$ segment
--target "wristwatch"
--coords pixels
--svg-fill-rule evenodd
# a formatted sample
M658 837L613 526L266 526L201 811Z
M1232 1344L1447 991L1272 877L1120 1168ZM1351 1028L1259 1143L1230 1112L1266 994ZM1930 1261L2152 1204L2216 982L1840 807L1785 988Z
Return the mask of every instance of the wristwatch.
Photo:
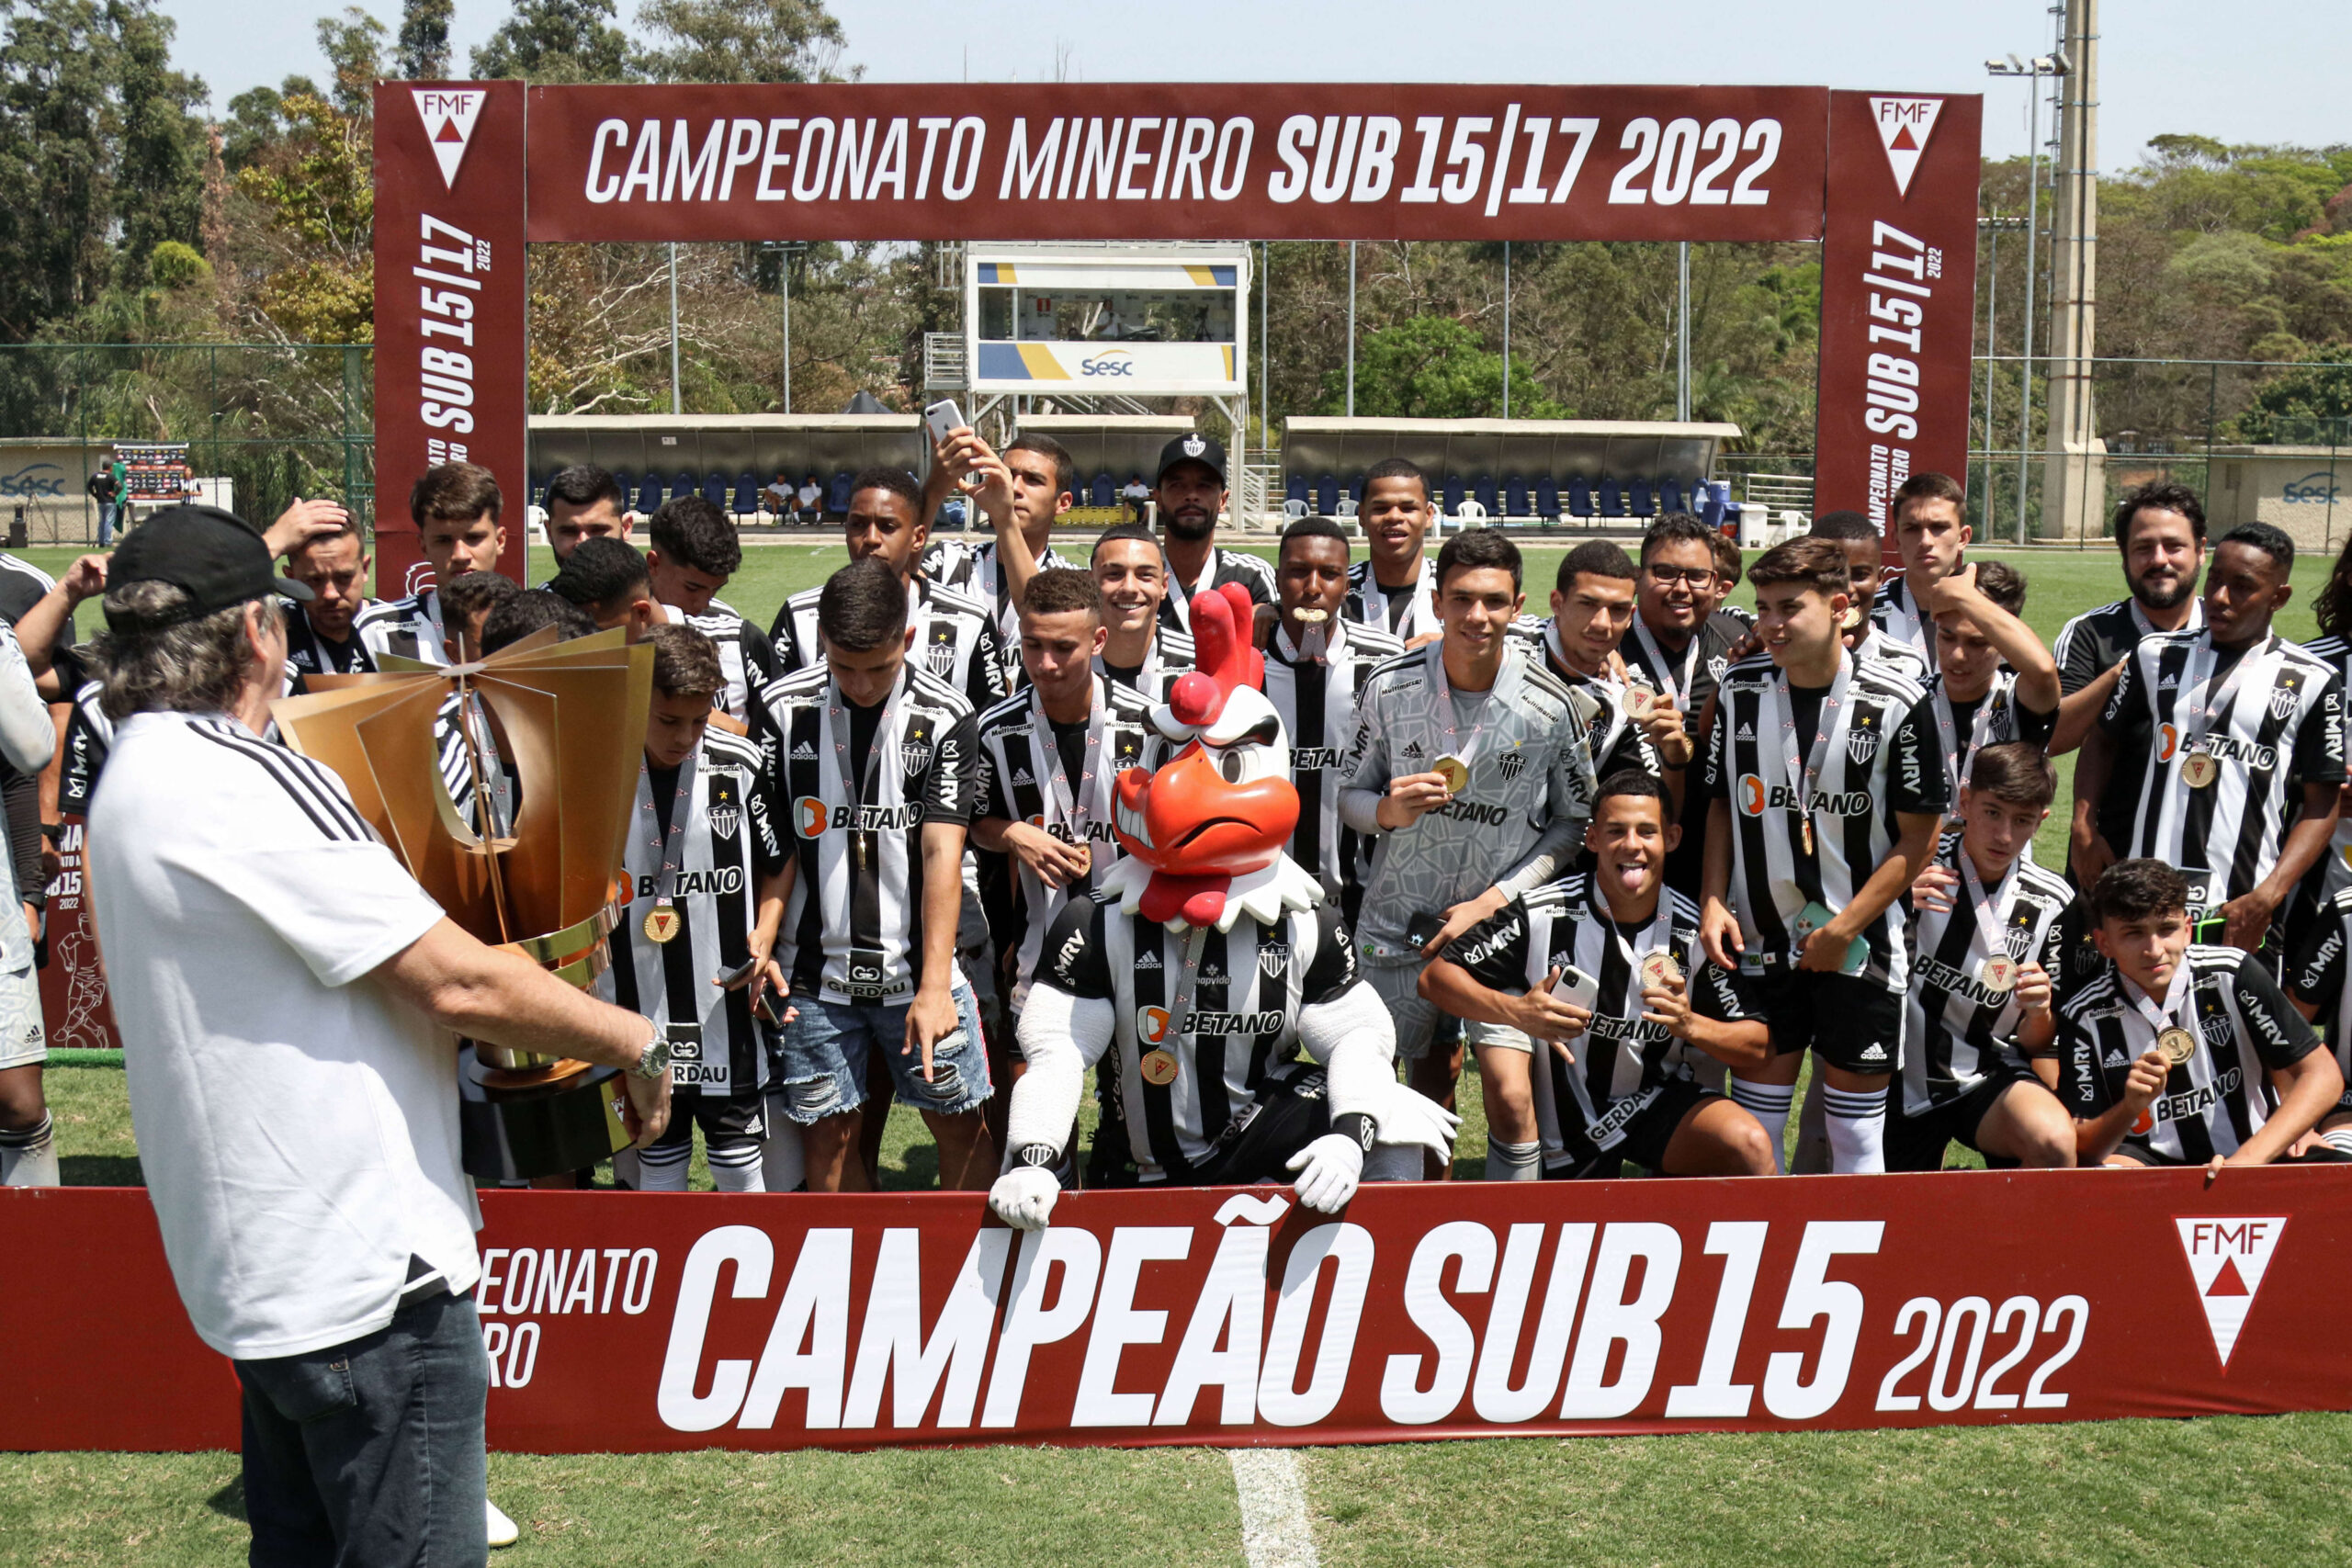
M649 1081L658 1080L667 1075L671 1062L672 1047L669 1039L657 1031L643 1049L638 1061L627 1069L631 1076Z

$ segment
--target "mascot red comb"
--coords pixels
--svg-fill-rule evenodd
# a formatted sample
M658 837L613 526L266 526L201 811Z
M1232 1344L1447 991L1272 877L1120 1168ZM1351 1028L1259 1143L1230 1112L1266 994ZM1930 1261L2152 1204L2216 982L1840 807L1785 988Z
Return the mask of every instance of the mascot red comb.
M1300 1201L1322 1213L1343 1209L1363 1179L1419 1179L1424 1150L1447 1157L1457 1119L1396 1081L1394 1033L1385 1007L1356 973L1349 933L1317 883L1284 852L1300 811L1283 722L1261 689L1263 660L1249 641L1254 607L1243 587L1229 585L1192 601L1196 661L1151 717L1174 753L1155 772L1131 768L1116 781L1115 837L1125 857L1100 875L1092 897L1072 899L1052 925L1018 1030L1029 1070L1016 1082L1008 1121L1006 1168L990 1191L991 1207L1020 1229L1043 1226L1073 1168L1069 1146L1086 1068L1114 1055L1125 1136L1142 1184L1237 1185L1288 1180ZM1107 1118L1097 1136L1120 1135Z

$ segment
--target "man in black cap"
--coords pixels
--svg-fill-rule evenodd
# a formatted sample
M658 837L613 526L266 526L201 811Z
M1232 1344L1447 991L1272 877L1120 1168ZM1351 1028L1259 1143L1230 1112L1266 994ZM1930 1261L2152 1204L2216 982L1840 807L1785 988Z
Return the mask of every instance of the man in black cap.
M1193 597L1231 582L1242 583L1256 604L1273 604L1276 595L1272 567L1261 557L1218 547L1215 542L1217 520L1227 501L1225 450L1219 443L1193 432L1168 442L1160 455L1153 495L1162 525L1170 583L1160 607L1161 623L1170 629L1190 636L1189 616Z
M140 1158L175 1281L199 1337L232 1360L243 1388L243 1505L254 1562L369 1562L481 1565L488 1549L484 1412L490 1371L473 1303L480 1213L460 1158L456 1035L623 1068L630 1129L643 1145L661 1134L669 1111L668 1044L644 1017L593 999L516 954L489 948L451 921L373 832L332 770L260 738L281 686L287 639L274 593L307 603L309 588L276 576L262 536L225 511L188 505L154 514L113 556L93 663L117 737L89 823L90 900L119 1021Z

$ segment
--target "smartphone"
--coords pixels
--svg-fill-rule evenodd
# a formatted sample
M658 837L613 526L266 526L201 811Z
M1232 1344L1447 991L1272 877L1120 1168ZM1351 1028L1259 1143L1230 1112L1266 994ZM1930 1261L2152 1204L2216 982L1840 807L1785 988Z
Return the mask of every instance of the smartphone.
M1597 978L1572 965L1565 966L1550 995L1555 999L1583 1009L1589 1013L1597 1012L1599 983Z
M1791 924L1792 961L1801 956L1805 940L1815 931L1826 925L1833 918L1833 912L1817 900L1807 902ZM1870 950L1867 937L1856 937L1850 944L1841 966L1841 972L1849 976L1860 975L1868 963Z
M1443 913L1435 911L1419 911L1411 917L1407 926L1406 936L1408 942L1417 949L1424 949L1438 936L1446 922Z
M924 411L927 428L934 446L944 439L951 431L966 427L967 423L956 400L948 399L929 405Z
M758 967L760 960L754 957L749 958L741 964L734 968L725 971L716 977L715 984L723 988L730 988L749 978Z

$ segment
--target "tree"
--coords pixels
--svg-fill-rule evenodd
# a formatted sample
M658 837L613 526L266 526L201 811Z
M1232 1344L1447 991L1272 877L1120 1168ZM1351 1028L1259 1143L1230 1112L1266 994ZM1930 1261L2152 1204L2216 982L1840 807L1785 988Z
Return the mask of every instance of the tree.
M108 6L117 37L115 75L120 129L114 198L121 228L119 278L127 288L141 284L150 254L164 243L190 243L199 239L206 133L196 111L207 95L200 80L170 68L169 48L175 26L171 19L146 8L118 4Z
M1356 371L1355 412L1363 417L1489 418L1501 416L1503 369L1500 355L1485 348L1478 333L1464 322L1447 317L1418 316L1374 333L1361 343ZM1513 418L1566 418L1569 414L1540 390L1524 359L1515 358L1511 367L1511 413ZM1323 413L1345 412L1345 367L1323 372Z
M260 325L291 342L366 342L372 338L372 143L365 124L319 96L297 94L282 101L288 134L237 175L236 192L257 209L262 220L249 240L254 268L264 274L252 303Z
M2240 437L2249 443L2267 445L2338 445L2352 439L2352 344L2338 343L2318 349L2312 357L2321 362L2285 370L2254 392L2252 407L2237 420Z
M478 79L519 79L537 83L591 83L628 81L634 76L629 39L616 25L614 0L518 0L513 17L494 31L489 40L470 52L471 74Z
M645 0L638 14L639 22L656 40L639 54L639 66L650 79L666 82L750 83L793 83L842 80L837 70L844 38L840 25L819 0Z
M401 24L398 39L396 66L401 80L436 80L447 76L450 63L449 28L454 7L453 0L404 0Z
M372 123L372 88L381 76L380 48L385 30L381 23L358 6L350 6L338 17L321 17L316 24L317 39L329 63L334 105L340 113L363 126Z

